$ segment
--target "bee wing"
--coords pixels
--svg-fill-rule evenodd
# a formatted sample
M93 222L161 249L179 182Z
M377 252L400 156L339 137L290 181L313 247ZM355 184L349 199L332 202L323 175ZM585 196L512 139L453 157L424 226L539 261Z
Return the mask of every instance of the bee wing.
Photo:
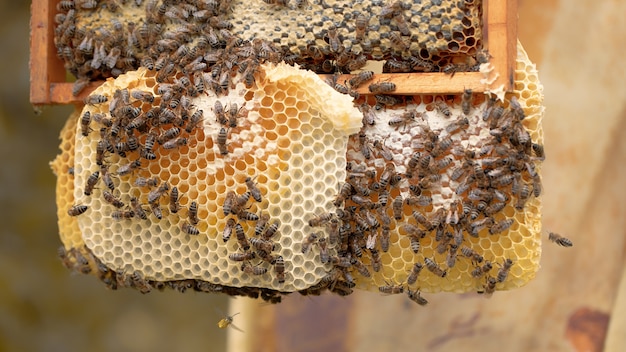
M239 328L235 325L231 323L230 325L232 328L237 330L243 333L245 332Z

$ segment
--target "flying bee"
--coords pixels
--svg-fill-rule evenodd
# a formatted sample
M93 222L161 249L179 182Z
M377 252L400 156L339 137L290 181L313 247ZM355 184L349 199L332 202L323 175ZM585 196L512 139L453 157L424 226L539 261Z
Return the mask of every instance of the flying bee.
M499 270L496 277L497 278L497 282L504 282L506 279L510 270L514 263L513 260L507 258L503 263L501 268Z
M572 241L569 239L558 234L553 232L549 232L549 240L555 243L560 246L567 247L572 247L573 245Z
M161 208L158 202L155 202L150 204L151 210L157 219L161 220L162 218L163 217Z
M130 219L134 217L134 211L130 210L117 210L112 213L111 212L111 217L116 220Z
M469 247L464 246L462 247L461 248L461 252L465 257L472 258L472 262L473 261L481 264L484 259L481 255Z
M240 246L242 250L247 251L250 249L250 245L247 238L246 238L244 230L241 224L237 223L235 226L235 233Z
M87 178L84 190L84 194L87 196L91 195L99 179L100 171L96 171L93 173Z
M387 283L387 285L380 286L378 287L379 291L380 292L386 294L399 294L404 292L404 287L402 284L394 285Z
M320 237L322 238L319 238L317 243L320 251L320 261L324 264L328 263L330 260L329 254L327 246L327 241L325 237Z
M407 294L409 298L410 299L416 303L422 306L424 306L428 304L428 301L424 298L421 295L419 290L413 291L412 292L409 288L407 291Z
M91 95L90 95L84 99L84 104L89 105L94 105L101 104L108 101L108 99L106 96L98 94L93 94Z
M143 208L139 202L138 198L134 197L131 197L130 201L131 205L131 208L137 217L144 220L148 219L147 215Z
M305 239L302 244L302 247L301 252L304 254L308 253L312 244L316 242L318 238L319 233L310 233Z
M87 137L91 129L89 126L91 121L91 115L90 111L86 111L82 116L80 126L81 124L81 135Z
M423 265L420 263L415 263L408 277L407 278L407 284L410 285L414 284L417 280L419 274L423 268Z
M88 210L88 206L78 204L80 205L73 205L67 212L69 216L76 216L80 215L84 213Z
M425 258L424 260L424 264L429 271L430 271L437 276L444 278L447 274L447 271L443 270L440 266L431 259L429 258Z
M267 272L267 268L260 267L256 266L253 266L248 263L244 262L241 267L241 269L244 273L254 275L262 275L266 273Z
M125 205L120 199L116 197L111 193L105 190L102 193L103 198L110 204L117 208L121 208Z
M401 115L393 117L388 121L388 125L393 127L397 127L401 125L405 125L409 123L414 122L416 117L421 115L417 113L414 111L407 111Z
M222 329L226 328L230 326L235 329L241 332L244 332L233 324L233 317L239 314L239 313L240 312L236 313L231 316L225 315L227 316L223 318L218 321L217 326Z
M448 118L452 115L451 114L448 105L444 101L440 100L436 100L435 103L436 108L439 112Z
M184 221L181 225L181 230L185 233L191 235L198 235L200 231L195 226L191 224L187 221Z
M493 234L498 234L505 231L510 228L510 227L513 223L513 219L507 219L496 223L491 226L489 230L490 234L495 235Z
M274 268L276 275L279 284L283 284L285 281L285 263L283 258L282 255L278 255L280 256L277 256L276 261L274 265Z
M222 127L219 132L217 138L217 144L221 155L228 155L227 138L228 138L227 131L226 129Z
M462 100L461 105L464 115L469 115L471 109L473 94L471 89L464 89L464 91L462 95Z
M158 189L150 191L148 195L148 203L152 204L153 203L158 203L158 200L169 190L169 186L167 182L164 182Z

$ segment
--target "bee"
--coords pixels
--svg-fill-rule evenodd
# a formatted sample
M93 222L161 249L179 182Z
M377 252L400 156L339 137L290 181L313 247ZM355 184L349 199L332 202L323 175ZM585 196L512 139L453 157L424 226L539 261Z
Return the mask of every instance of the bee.
M331 256L330 259L331 263L335 266L343 268L348 268L352 266L352 264L349 258L345 257Z
M230 326L235 329L241 332L244 332L233 324L233 317L239 314L240 313L236 313L231 316L227 316L223 318L218 321L217 325L221 330Z
M227 131L226 129L222 127L219 133L218 132L217 141L218 147L221 155L226 155L228 154L227 141L228 136L227 135Z
M494 223L494 222L493 218L489 217L487 217L480 220L475 221L471 223L470 224L470 230L469 232L472 236L477 237L479 232L486 227L492 227ZM470 219L474 218L478 216L477 213L478 211L474 208L470 210Z
M322 214L313 218L309 220L309 226L314 227L318 227L329 222L333 217L333 213L324 213Z
M420 236L418 236L410 235L409 240L410 238L410 245L411 249L414 253L418 253L421 246L420 241L419 243ZM418 234L420 230L416 228L415 229L411 228L410 228L410 230L416 230L413 232L418 232ZM414 226L409 224L405 224L405 230L408 225L412 226ZM408 230L407 233L409 233Z
M336 29L336 25L332 25L328 28L326 36L328 39L328 41L331 53L335 54L335 55L339 54L344 51L344 47L342 44Z
M402 2L400 1L395 1L393 2L388 4L383 7L381 11L380 16L383 18L391 18L397 16L402 10Z
M263 239L268 240L275 235L278 229L279 225L279 223L275 221L271 224L262 236Z
M454 244L450 244L450 246L446 260L446 265L450 268L454 267L456 262L456 255L458 247L457 245L453 243Z
M324 264L329 263L330 259L328 251L326 239L325 237L320 237L322 238L319 238L317 243L319 247L320 251L320 261Z
M241 267L241 269L244 273L254 275L262 275L266 273L267 272L267 268L260 267L256 266L253 266L248 263L244 262Z
M179 137L168 141L163 144L163 148L166 149L173 149L187 145L188 141L188 139L184 137Z
M81 124L81 135L87 137L91 129L89 126L91 121L91 115L89 111L86 111L83 115L82 114L80 126Z
M304 254L308 253L312 244L316 242L318 239L318 233L310 233L305 239L302 244L302 247L301 252Z
M87 178L84 190L84 195L89 196L93 193L93 189L94 189L99 179L100 171L96 171L93 173Z
M499 270L497 276L497 282L504 282L506 279L510 270L514 263L512 259L506 259L503 263L501 268Z
M375 124L376 117L375 113L371 108L369 104L365 103L360 106L360 109L363 114L363 125L370 125L370 126Z
M388 93L392 92L396 90L396 86L395 83L391 82L383 82L381 83L374 83L369 85L368 88L370 92L375 94L384 93Z
M542 161L545 160L545 156L544 149L543 145L535 143L532 144L532 149L538 159Z
M229 111L228 111L230 116L229 121L229 127L233 128L238 126L237 125L237 119L240 115L240 111L245 108L243 106L239 109L238 110L238 105L235 103L231 103L230 106Z
M141 60L141 66L145 67L152 71L153 69L154 71L155 65L153 59L149 55L145 55Z
M404 17L402 13L400 13L393 17L395 21L398 28L398 29L402 35L407 36L411 35L411 33L407 22Z
M159 180L157 177L147 178L141 177L137 177L135 180L134 185L140 187L155 187L159 184Z
M185 129L187 133L191 133L197 126L202 120L203 114L203 110L198 110L194 112L190 118L190 119L185 128Z
M386 188L388 184L393 187L395 185L400 181L401 177L396 173L395 169L395 165L392 163L388 163L380 177L379 182L380 188L384 189Z
M181 225L181 230L185 233L191 235L198 235L200 231L193 225L186 221L184 221Z
M497 282L496 278L492 277L488 277L485 285L483 285L483 291L478 293L484 293L486 297L490 297L495 291L496 286Z
M128 164L124 164L120 166L117 170L117 175L121 176L126 175L132 172L138 168L141 167L141 161L138 159Z
M233 218L229 218L226 223L223 232L223 241L226 242L229 240L236 225L237 224L235 219ZM191 204L193 205L195 202Z
M475 278L479 278L484 274L489 272L493 267L490 261L487 260L483 266L478 266L472 271L471 275Z
M235 261L245 261L254 259L256 256L255 252L247 252L245 253L235 253L229 254L229 259Z
M116 211L115 211L111 214L112 218L116 220L129 219L133 218L135 214L134 215L134 211L130 210L118 210Z
M446 132L450 135L452 135L462 130L466 129L469 125L469 121L466 116L451 123L445 128Z
M235 233L240 246L242 250L246 251L250 249L250 245L245 235L244 228L240 225L242 224L237 223L235 226Z
M389 35L389 39L394 47L402 51L406 51L409 47L407 43L405 42L400 33L396 32L391 32Z
M163 216L162 217L162 212L160 206L158 202L156 202L150 204L152 213L154 214L157 219L161 220Z
M173 127L161 133L157 139L157 142L162 145L163 144L170 140L171 140L176 137L181 133L180 128L176 127Z
M285 263L283 258L280 254L278 257L277 255L276 261L274 265L274 269L276 273L276 276L278 280L279 284L283 284L285 281Z
M178 188L175 186L174 188L173 186L169 196L169 208L171 213L177 213L181 208L180 204L179 203L179 195Z
M549 240L555 243L560 246L567 247L572 247L573 245L572 241L569 239L558 234L553 232L549 232Z
M491 226L489 230L490 234L494 235L505 231L513 224L513 219L507 219L496 223Z
M101 104L108 101L108 99L106 96L98 94L92 94L84 99L84 104L89 105L94 105Z
M407 278L407 284L410 285L414 284L417 280L419 274L423 268L423 265L420 263L415 263L408 277Z
M351 196L354 192L354 188L353 187L350 183L346 182L341 187L338 194L335 198L333 204L338 207L340 207L344 200L345 200Z
M367 267L359 260L354 260L353 262L353 266L356 268L360 275L361 275L368 278L371 277L371 274Z
M462 95L462 100L461 104L462 110L464 115L469 115L471 108L472 100L473 96L472 91L471 89L464 89L464 91Z
M407 291L407 294L409 298L410 299L416 303L422 306L424 306L428 304L428 301L424 298L421 295L419 290L413 291L412 292L409 288Z
M388 121L388 125L394 127L398 127L401 125L406 126L406 124L410 123L415 121L415 117L419 115L414 111L407 111L401 115L393 117Z
M383 107L388 107L399 104L401 101L400 99L389 95L384 95L378 94L374 96L377 102L377 110L379 110Z
M152 204L154 203L158 203L158 200L169 190L169 186L167 182L164 182L158 189L150 191L148 195L148 203Z
M379 291L380 292L384 294L400 294L404 292L404 288L402 284L394 285L387 283L387 285L380 286L378 287Z
M134 197L133 196L130 200L131 204L131 209L134 211L135 215L141 219L145 220L148 218L146 213L143 208L139 202L138 198Z
M416 211L413 211L412 214L413 217L416 221L427 229L431 229L434 228L434 227L431 222L425 215L420 212Z
M481 255L469 247L464 246L462 247L461 248L461 252L465 257L472 258L472 262L473 261L481 264L484 259Z
M251 195L255 200L255 201L260 202L262 201L262 196L261 192L257 186L256 185L253 178L247 177L245 180L246 185Z
M69 216L76 216L80 215L84 213L88 210L88 206L84 205L73 205L67 212Z
M103 198L110 204L117 208L123 208L125 204L111 193L107 191L103 191L102 194Z
M421 206L423 207L432 204L432 197L423 195L419 195L421 196L411 196L407 198L406 197L405 203L410 206ZM414 187L412 188L417 188L418 190L422 190L418 187ZM411 185L414 186L416 185Z
M189 206L188 211L188 216L189 222L193 225L197 225L199 222L198 215L197 217L198 210L196 201L192 201Z
M467 64L461 64L449 63L444 66L443 66L441 71L447 74L451 75L451 79L457 72L460 72L464 71L468 69Z
M359 14L355 20L355 28L356 30L355 35L356 39L360 41L361 40L365 37L368 27L370 18L364 14Z
M384 145L384 143L379 140L375 140L373 144L374 148L376 148L381 156L386 160L389 161L393 160L393 155Z
M402 226L403 230L407 233L408 236L414 237L417 239L422 238L425 236L425 232L420 229L417 226L407 223L403 225Z
M447 274L447 271L443 270L440 266L431 259L429 258L425 258L424 260L424 264L429 271L430 271L437 276L444 278Z
M250 244L257 249L257 250L267 252L265 253L270 253L274 250L275 246L273 242L268 240L261 239L259 238L253 237L249 239Z
M438 111L438 112L442 114L448 118L451 116L451 113L448 106L444 101L440 100L436 100L435 103L436 108Z

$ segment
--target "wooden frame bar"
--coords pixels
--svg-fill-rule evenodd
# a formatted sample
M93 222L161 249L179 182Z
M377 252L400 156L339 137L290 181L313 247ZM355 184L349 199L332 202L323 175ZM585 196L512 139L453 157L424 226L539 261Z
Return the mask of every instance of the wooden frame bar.
M459 72L452 77L443 73L378 74L373 79L394 82L398 88L393 94L411 95L416 94L451 94L460 93L465 89L471 89L476 92L483 92L489 88L502 86L508 91L513 89L513 77L515 65L517 36L517 0L483 0L484 37L483 41L492 57L490 62L493 66L492 81L488 84L482 83L483 74L478 72ZM73 82L67 82L65 69L62 61L57 57L54 42L54 17L57 0L33 0L31 6L30 77L30 100L32 104L37 105L78 103L102 82L93 82L77 97L72 95ZM358 89L360 94L370 94L366 86ZM339 80L349 79L349 75L342 75Z

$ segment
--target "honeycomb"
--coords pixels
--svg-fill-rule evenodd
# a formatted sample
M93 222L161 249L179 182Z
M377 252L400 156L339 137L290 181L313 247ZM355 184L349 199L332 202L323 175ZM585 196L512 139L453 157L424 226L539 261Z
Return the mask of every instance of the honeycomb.
M541 119L543 113L542 88L535 68L519 43L514 91L500 102L495 94L460 96L405 96L396 106L375 106L373 97L354 100L333 90L311 72L284 65L262 65L251 87L234 76L228 90L219 95L210 90L192 99L181 93L175 107L180 120L159 120L168 114L149 115L161 106L172 106L170 92L183 91L180 75L165 83L156 83L154 71L141 69L108 81L91 95L94 99L107 96L107 102L86 105L80 115L72 116L62 134L61 154L52 164L58 179L59 226L65 249L77 248L115 273L135 273L153 286L196 280L190 287L209 292L241 293L233 288L262 289L261 296L271 296L271 292L317 294L327 289L340 294L350 294L353 288L396 293L406 289L428 292L489 292L520 287L536 276L540 257L540 162L543 158ZM102 168L97 165L98 143L112 138L107 116L123 125L115 137L113 150L101 160L113 177L113 196L124 204L117 208L105 198L105 182L99 179L89 196L84 195L88 177ZM155 156L150 160L142 157L149 135L159 136L177 125L183 132L153 148ZM275 222L277 233L267 241L275 245L264 252L250 243L263 237ZM240 225L247 242L239 240L234 232L226 242L222 236L229 219ZM198 204L197 234L189 233L191 201ZM115 147L136 138L140 148L120 156ZM151 92L152 103L124 96L124 90ZM138 199L148 218L142 220L129 204L132 196ZM90 207L80 216L68 217L67 210L78 203ZM150 116L150 123L140 128L127 128L140 116ZM416 262L423 266L414 284L408 282L410 273ZM415 151L430 161L410 167ZM151 214L147 203L156 204L162 211L162 220ZM171 211L173 186L181 193L175 211ZM156 177L155 186L136 186L136 181ZM164 145L177 138L186 138L186 142L170 149ZM460 247L467 247L484 260L465 256ZM99 121L82 122L86 112L93 117L100 113ZM240 263L229 255L256 255ZM386 229L389 234L389 249L384 251L382 241ZM258 222L251 214L267 219L257 235ZM231 213L233 200L242 200L235 214ZM429 219L430 227L418 221L419 213ZM227 133L226 143L218 142L223 128ZM192 116L200 110L203 117L194 124ZM284 283L280 274L280 255L284 264ZM132 161L139 160L141 165L129 171ZM495 223L502 225L510 222L510 227L496 230ZM399 213L392 204L401 197ZM393 167L396 178L384 173ZM434 227L435 214L444 214ZM169 187L155 194L166 181ZM350 183L349 195L341 189ZM509 274L500 281L505 266ZM122 112L133 114L133 119L123 116ZM222 103L223 116L215 101ZM74 178L66 171L73 166ZM411 235L416 229L424 235ZM464 162L472 167L464 171Z
M350 72L359 69L369 60L386 60L384 72L421 72L442 71L448 73L475 70L486 60L482 52L482 1L341 1L333 0L283 3L278 1L218 1L204 2L188 0L184 1L103 2L99 5L95 2L62 1L58 3L55 19L55 42L58 57L64 61L66 69L78 78L73 93L78 94L89 81L118 76L141 66L167 68L166 57L175 57L174 64L184 66L198 59L209 66L220 67L228 62L252 59L277 63L283 60L291 64L298 64L319 73Z

